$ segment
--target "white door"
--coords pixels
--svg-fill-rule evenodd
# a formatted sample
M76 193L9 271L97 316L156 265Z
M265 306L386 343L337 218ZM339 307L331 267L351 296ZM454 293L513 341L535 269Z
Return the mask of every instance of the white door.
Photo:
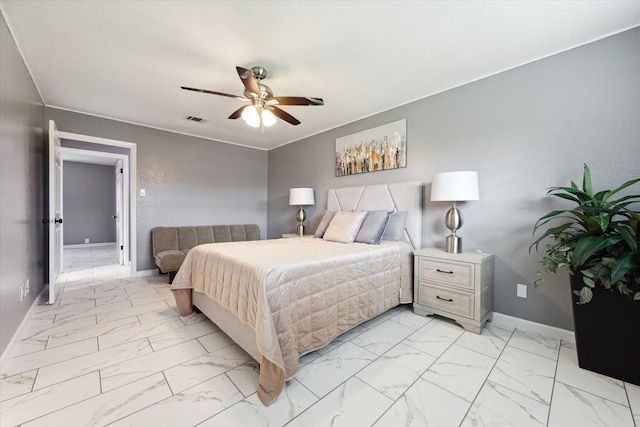
M123 216L124 194L123 164L122 160L118 160L115 167L116 198L116 211L114 216L116 231L116 242L119 255L119 264L123 266L125 262L124 251L124 225Z
M47 220L49 229L49 252L48 256L49 264L49 272L48 276L49 286L49 297L47 303L52 305L55 301L55 283L62 270L63 262L63 230L62 207L63 194L62 190L63 178L63 165L62 156L60 148L60 140L56 126L54 121L49 120L49 216Z

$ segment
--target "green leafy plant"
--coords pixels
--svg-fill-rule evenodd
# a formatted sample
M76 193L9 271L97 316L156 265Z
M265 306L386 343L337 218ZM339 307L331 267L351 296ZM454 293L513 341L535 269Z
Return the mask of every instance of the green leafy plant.
M536 249L543 240L549 237L553 238L553 243L546 243L541 263L545 273L537 273L540 277L533 283L539 287L545 280L548 274L566 268L571 275L582 275L583 287L573 292L579 297L578 305L590 302L593 296L592 289L599 285L607 289L614 289L636 300L640 300L640 213L638 209L640 202L640 194L619 196L620 191L639 182L640 178L628 181L613 190L607 190L594 193L589 168L585 163L581 190L573 181L570 187L550 187L546 194L557 197L576 203L573 209L552 211L539 219L534 226L533 235L544 226L548 226L528 250ZM566 221L558 224L558 220Z

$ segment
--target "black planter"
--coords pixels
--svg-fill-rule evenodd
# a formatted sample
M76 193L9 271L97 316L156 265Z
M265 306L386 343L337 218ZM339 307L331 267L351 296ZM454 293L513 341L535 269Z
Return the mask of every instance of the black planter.
M578 360L580 367L640 386L640 301L635 301L615 290L608 290L597 286L593 291L593 298L590 303L579 305L575 303L580 299L573 294L573 312ZM581 274L570 275L572 290L580 290L583 286Z

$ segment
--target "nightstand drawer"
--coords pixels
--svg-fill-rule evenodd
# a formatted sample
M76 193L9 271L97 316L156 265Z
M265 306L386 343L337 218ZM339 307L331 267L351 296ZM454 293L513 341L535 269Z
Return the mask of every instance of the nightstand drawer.
M474 306L475 299L474 294L456 290L440 288L429 282L428 286L424 283L420 283L419 303L435 309L441 310L460 315L469 318L473 318Z
M419 275L420 280L429 280L438 283L449 284L471 290L474 290L473 264L467 263L460 263L449 261L438 260L427 258L420 258Z

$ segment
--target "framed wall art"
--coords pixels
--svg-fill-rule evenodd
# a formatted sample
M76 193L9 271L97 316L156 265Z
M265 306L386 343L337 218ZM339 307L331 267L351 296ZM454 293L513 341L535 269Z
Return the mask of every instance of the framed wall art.
M406 145L406 118L398 121L376 127L336 139L336 176L345 176L377 171L389 170L406 167L407 150Z

